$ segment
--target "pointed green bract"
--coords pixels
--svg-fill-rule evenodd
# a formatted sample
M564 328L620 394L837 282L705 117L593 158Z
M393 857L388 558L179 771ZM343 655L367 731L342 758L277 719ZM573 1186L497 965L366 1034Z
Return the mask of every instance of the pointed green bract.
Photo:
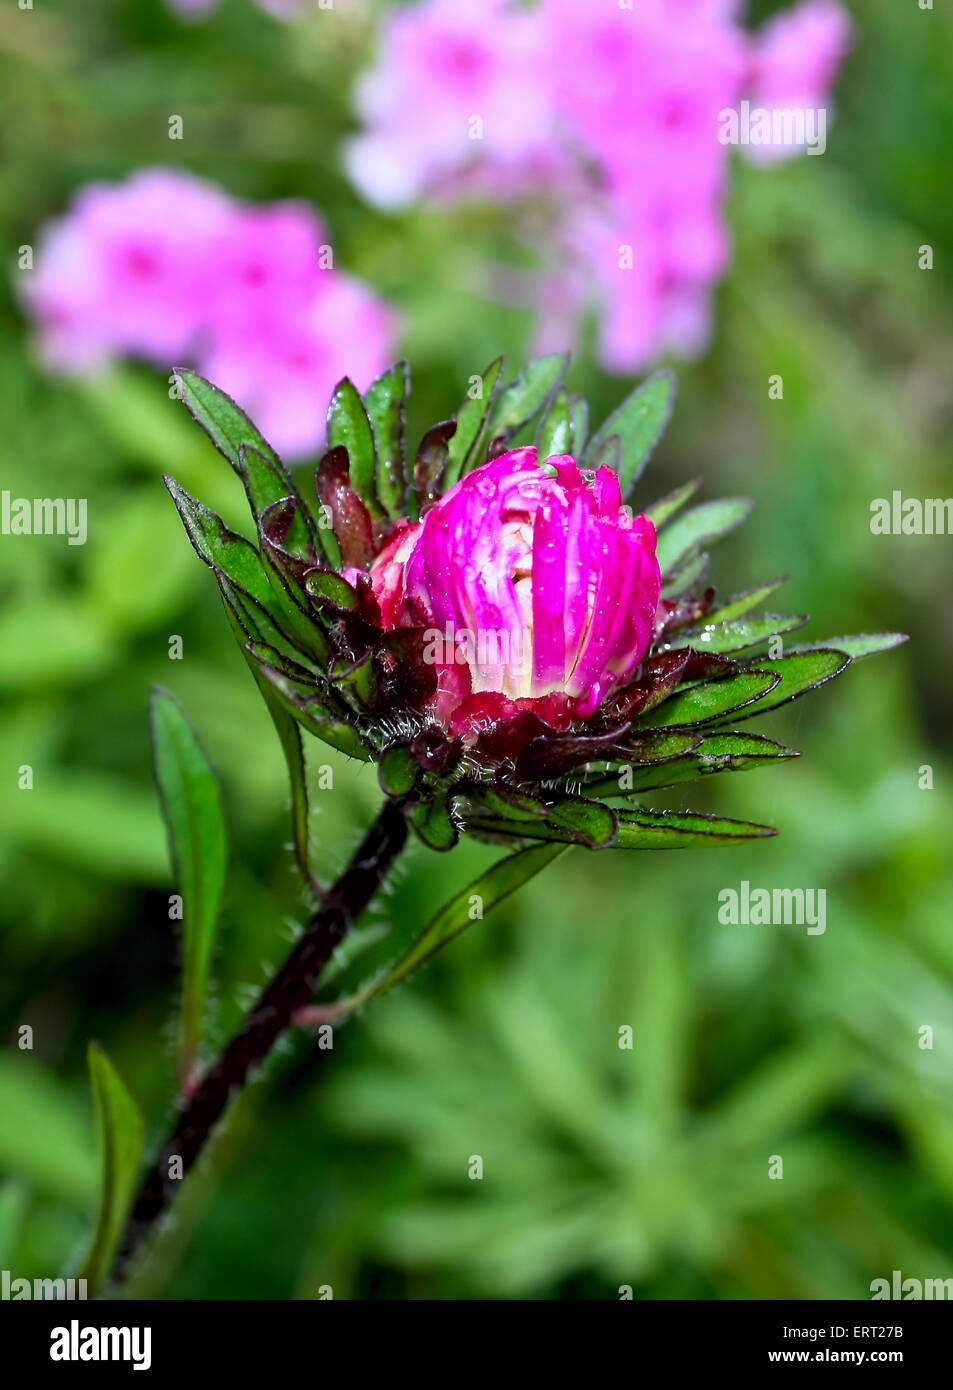
M745 707L739 717L746 719L773 709L818 687L843 672L850 663L851 658L843 652L826 649L818 649L794 653L775 659L758 659L758 670L775 673L779 679L776 684L760 698Z
M456 895L436 915L397 961L354 995L342 1000L331 1006L335 1014L345 1015L381 996L409 975L446 944L555 860L569 847L564 844L534 846L517 852L499 861Z
M710 562L710 558L707 552L701 552L663 583L660 596L668 600L689 594L695 591L707 575Z
M105 1053L94 1043L87 1052L94 1100L96 1130L102 1165L102 1181L100 1202L92 1245L78 1276L87 1280L89 1293L95 1296L107 1278L133 1197L143 1146L143 1126L140 1112L125 1083Z
M404 434L406 401L409 393L409 366L403 359L379 376L365 394L364 403L372 427L376 449L376 492L384 511L392 520L407 515L407 496L408 480L406 475Z
M414 789L421 777L422 771L406 744L394 744L382 752L378 767L378 778L382 789L386 795L396 798L406 796Z
M373 760L373 750L365 743L356 727L346 722L311 688L292 679L274 665L262 662L259 668L263 677L274 690L281 705L304 729L332 747L359 761Z
M183 369L173 373L178 395L221 453L227 458L236 472L240 473L240 448L246 444L253 447L280 469L281 465L279 457L248 417L228 395L194 372Z
M770 614L760 618L728 620L720 623L697 628L680 629L672 635L672 645L679 647L687 644L702 652L722 654L738 652L759 644L776 635L796 630L805 625L808 620L807 615L779 614Z
M272 588L259 552L248 540L228 529L220 517L195 499L172 478L167 475L164 480L179 513L191 542L199 557L210 567L219 569L266 608L273 605Z
M215 939L225 880L227 845L224 813L218 784L207 757L177 700L167 690L153 689L151 711L155 773L168 832L176 883L183 900L183 986L179 1036L182 1079L187 1080L195 1066L202 1036Z
M739 594L712 609L706 616L706 622L711 623L726 621L741 617L773 594L786 580L783 576Z
M659 529L675 515L697 490L701 482L701 477L689 481L657 501L645 509L645 513Z
M834 650L845 653L854 661L895 648L908 641L908 635L900 633L879 633L877 634L861 634L832 638L807 646L800 646L789 649L789 655L820 649Z
M696 846L736 844L750 839L771 837L777 833L772 827L697 813L661 812L642 811L632 814L618 813L618 835L615 847L623 849L669 849Z
M479 393L468 397L455 416L456 429L447 446L447 461L444 474L444 491L448 490L462 475L485 461L485 447L488 442L486 427L504 363L502 354L479 376Z
M588 796L623 796L675 785L725 771L741 771L769 765L775 762L800 756L798 752L763 736L719 732L706 735L696 750L668 761L652 765L629 765L586 783L585 791Z
M669 370L663 370L650 377L627 398L607 419L593 437L585 453L585 461L592 466L602 447L613 434L618 435L621 445L621 465L619 473L623 496L627 495L639 478L670 418L675 394L675 377Z
M658 538L657 556L662 575L670 574L684 565L699 549L726 534L744 521L752 510L752 503L745 499L722 499L697 506L679 516L662 529Z
M376 489L376 454L374 437L369 417L359 393L349 378L345 377L336 387L329 406L327 418L327 450L340 446L347 450L351 484L373 517L383 515Z
M569 353L553 353L532 361L517 378L499 391L490 412L486 433L491 440L503 434L508 440L534 418L557 388L568 366Z
M458 828L451 814L447 798L437 797L409 807L405 813L409 824L419 838L428 848L441 852L449 850L455 846L459 837Z
M553 455L572 453L574 448L573 425L569 395L563 386L556 394L549 410L540 423L536 442L539 462Z
M743 669L728 677L703 682L679 691L636 721L635 729L695 725L722 718L752 704L779 684L781 677L767 662L755 669Z
M582 457L588 437L589 414L588 403L583 395L571 395L569 399L572 434L572 446L574 455L578 461Z

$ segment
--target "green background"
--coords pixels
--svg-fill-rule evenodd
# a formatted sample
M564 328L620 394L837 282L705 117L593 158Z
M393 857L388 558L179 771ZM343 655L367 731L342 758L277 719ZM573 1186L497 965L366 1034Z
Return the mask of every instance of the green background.
M737 849L592 855L576 849L315 1056L308 1036L293 1041L243 1100L135 1287L151 1298L310 1298L330 1284L336 1298L615 1298L624 1283L640 1298L866 1298L873 1278L953 1276L953 895L950 871L950 537L872 537L872 498L950 494L952 23L948 8L862 0L826 155L762 171L735 162L729 207L735 265L716 293L714 343L701 361L680 365L677 410L640 501L704 473L704 496L751 495L755 516L718 550L713 575L723 594L787 572L782 607L814 614L810 637L897 628L913 640L758 726L806 751L793 765L687 789L667 802L776 824L781 836ZM42 373L18 304L17 252L85 181L176 162L247 198L310 197L330 222L338 265L365 278L400 308L414 383L410 438L457 407L468 378L504 348L518 368L533 330L529 314L480 296L493 264L533 265L500 208L421 208L391 219L364 207L339 172L353 77L373 50L373 10L342 5L288 28L236 0L198 26L184 26L154 0L36 0L35 10L0 13L0 111L7 165L0 189L2 484L16 495L88 497L89 542L0 537L0 1174L0 1264L18 1276L50 1276L77 1258L90 1231L98 1174L85 1055L90 1038L103 1044L141 1103L153 1143L172 1114L178 938L166 914L172 878L149 766L148 691L158 681L181 696L220 772L229 816L231 860L210 1038L222 1041L286 946L304 907L292 866L285 774L277 742L205 570L191 551L159 477L166 469L235 523L243 516L236 481L154 372L123 364L109 382L69 383ZM313 744L315 865L328 878L342 866L379 800L374 775ZM440 858L417 846L375 916L405 929L430 915L491 857L470 844ZM717 893L740 884L826 888L828 931L719 925ZM588 326L569 375L600 419L630 386L595 365ZM169 114L183 115L185 140L168 142ZM917 269L920 245L933 245L935 270ZM768 400L768 376L783 375L784 400ZM35 1030L32 1054L16 1047L22 1024ZM21 765L34 767L33 791L16 789ZM484 1181L467 1178L472 1154L484 1158ZM767 1179L771 1155L784 1158L784 1180ZM333 766L333 789L317 788L319 766ZM184 660L169 661L170 636L183 637Z

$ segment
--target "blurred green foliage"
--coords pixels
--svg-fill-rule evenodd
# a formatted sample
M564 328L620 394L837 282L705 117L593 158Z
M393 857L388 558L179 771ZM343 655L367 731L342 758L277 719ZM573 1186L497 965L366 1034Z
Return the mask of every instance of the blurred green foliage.
M736 263L717 295L715 341L701 362L680 365L676 415L643 485L643 502L702 472L706 495L751 495L756 515L718 551L714 575L723 593L787 571L786 604L814 614L810 637L898 627L913 641L768 721L807 756L773 772L706 785L691 805L779 825L779 839L728 851L593 856L574 850L402 988L340 1031L330 1054L298 1038L243 1100L136 1286L149 1296L311 1298L328 1283L337 1297L613 1297L627 1283L639 1298L864 1298L875 1276L949 1276L953 1259L953 909L950 855L950 538L871 536L869 502L898 488L917 498L949 494L953 297L948 151L953 143L953 20L947 10L860 0L828 155L765 171L736 166L729 212ZM518 365L533 327L524 311L491 298L498 266L528 262L499 208L421 209L390 219L362 207L337 166L352 78L372 49L374 9L347 4L286 27L237 0L200 25L183 26L156 0L48 0L0 15L0 114L8 157L0 208L8 273L1 290L2 485L20 495L87 496L91 531L85 548L54 537L0 539L0 1013L0 1261L21 1276L49 1276L83 1251L98 1184L86 1044L101 1041L142 1104L151 1143L167 1124L174 1088L179 939L169 919L170 863L150 773L147 691L159 681L181 698L220 772L229 822L230 872L215 964L214 1040L223 1038L286 944L302 904L292 862L284 765L270 722L229 632L209 575L191 552L159 477L166 468L236 525L243 516L235 481L154 373L124 365L105 384L52 381L37 366L17 300L16 252L85 180L176 161L245 197L311 197L329 221L340 266L365 277L399 306L413 371L412 436L456 406L467 378L505 349ZM312 745L315 860L326 879L339 869L379 799L373 773ZM417 849L375 916L405 937L494 856L468 844L442 858ZM756 885L826 887L828 931L719 925L716 894L746 878ZM599 373L584 342L569 375L600 420L630 385ZM165 135L169 113L183 114L187 138L172 146ZM917 269L921 244L934 246L935 270ZM767 398L772 373L784 376L783 401ZM783 1156L784 1180L767 1179L771 1155ZM484 1159L483 1181L467 1177L472 1154ZM17 788L22 765L33 767L33 790ZM22 1026L33 1028L33 1052L17 1046Z

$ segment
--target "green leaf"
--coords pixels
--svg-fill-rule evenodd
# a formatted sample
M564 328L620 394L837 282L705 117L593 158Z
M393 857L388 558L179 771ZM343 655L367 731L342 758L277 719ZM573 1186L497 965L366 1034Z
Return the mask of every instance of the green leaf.
M878 634L861 634L833 638L808 646L800 646L789 649L788 655L822 649L835 650L846 654L854 661L898 647L909 640L907 634L897 633L880 633Z
M698 748L687 754L656 765L630 765L619 769L612 775L586 783L587 796L614 796L634 794L682 783L723 771L741 771L769 765L775 762L800 756L797 751L762 736L720 732L707 735Z
M333 1005L335 1013L348 1014L372 1000L378 998L408 976L436 952L524 884L566 851L566 844L534 846L506 856L457 894L439 911L406 951L393 964L354 995ZM479 908L479 917L474 918L475 903Z
M502 434L508 439L516 434L534 418L557 388L565 373L569 360L569 353L552 353L531 362L518 377L499 392L490 411L487 430L490 440Z
M272 587L259 552L251 543L225 526L220 517L188 494L174 479L166 474L164 481L172 497L196 553L210 567L219 569L260 603L266 610L274 606Z
M754 838L770 837L777 833L773 827L697 813L639 811L634 814L618 813L618 835L615 847L626 849L667 849L695 846L736 844Z
M443 487L445 492L464 474L485 460L480 456L479 444L486 438L485 428L496 392L498 382L504 363L504 356L499 356L480 377L480 390L477 396L469 396L455 416L457 428L448 443L448 455L444 476Z
M316 692L291 679L276 667L262 662L259 668L264 679L269 682L282 706L303 728L324 742L353 758L362 761L371 761L374 752L366 745L357 729L337 716Z
M720 499L690 509L663 528L658 539L657 557L663 575L669 574L684 566L702 547L723 536L743 522L752 510L752 503L745 499Z
M569 399L572 425L572 444L574 456L579 459L582 455L588 436L588 422L589 418L588 403L583 395L572 395Z
M586 451L585 458L590 464L598 456L603 446L613 434L619 436L622 452L622 461L619 474L623 495L627 494L639 478L670 417L675 395L675 377L671 371L663 370L652 375L625 400L607 419L593 437Z
M808 615L778 614L769 614L759 618L730 620L715 624L706 623L703 627L680 629L673 636L671 645L679 647L687 644L700 651L724 654L736 652L755 646L776 635L799 629L807 623Z
M745 668L730 676L700 683L680 690L636 721L635 728L695 725L724 717L754 703L778 685L781 678L770 663L759 664L759 668Z
M549 410L541 421L538 429L536 443L539 461L543 461L550 456L572 453L574 448L573 427L570 399L565 387L561 387L556 394Z
M777 659L758 659L758 669L762 672L773 672L781 679L763 695L745 707L740 718L746 719L778 707L818 687L843 672L850 663L851 658L843 652L825 648L792 653Z
M694 495L703 480L699 477L686 483L658 500L645 510L645 514L652 520L658 530Z
M429 848L440 852L444 852L454 847L459 839L458 829L451 815L447 799L442 797L426 800L408 808L405 812L408 822L421 841Z
M371 385L365 395L364 402L373 431L376 447L376 493L388 517L396 519L407 515L407 484L404 437L406 401L409 393L409 370L407 362L402 360L380 375Z
M748 612L774 593L785 581L785 576L778 578L739 594L709 612L706 616L706 622L711 623L732 620Z
M471 801L466 819L467 827L490 834L579 844L591 849L607 848L614 843L616 835L616 816L609 807L577 797L567 797L545 808L545 819L540 819L538 810L528 808L522 811L517 807L509 808L495 815L476 798Z
M97 1132L102 1162L101 1199L93 1241L80 1275L88 1281L89 1291L95 1296L107 1277L133 1197L143 1146L143 1125L139 1110L126 1085L105 1053L94 1043L87 1050L94 1100Z
M367 411L359 393L349 378L345 377L336 387L329 406L327 418L327 449L342 446L347 450L351 483L372 516L379 517L384 513L377 495L375 474L376 454L374 436Z
M661 596L669 600L695 591L706 576L709 568L709 554L703 551L696 556L664 582L661 589Z
M240 451L245 444L254 447L281 472L282 466L278 456L247 416L228 395L194 372L187 370L178 370L174 374L178 395L192 415L205 431L215 446L228 460L237 473L241 474Z
M158 686L152 691L151 712L155 773L167 827L176 882L183 900L183 992L179 1035L181 1075L186 1082L194 1068L201 1041L216 930L225 882L227 847L224 813L218 784L205 753L176 698Z

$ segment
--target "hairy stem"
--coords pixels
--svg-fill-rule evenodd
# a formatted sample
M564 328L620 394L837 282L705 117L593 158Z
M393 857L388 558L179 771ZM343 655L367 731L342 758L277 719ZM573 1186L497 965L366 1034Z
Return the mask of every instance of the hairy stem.
M181 1179L169 1177L171 1159L179 1158L178 1171L183 1177L197 1160L226 1109L299 1012L309 1004L319 977L334 950L380 887L390 866L405 844L408 829L403 814L392 801L387 801L344 873L330 889L291 952L229 1042L184 1103L172 1132L161 1148L142 1183L128 1219L111 1273L113 1283L123 1280L142 1243L171 1205Z

